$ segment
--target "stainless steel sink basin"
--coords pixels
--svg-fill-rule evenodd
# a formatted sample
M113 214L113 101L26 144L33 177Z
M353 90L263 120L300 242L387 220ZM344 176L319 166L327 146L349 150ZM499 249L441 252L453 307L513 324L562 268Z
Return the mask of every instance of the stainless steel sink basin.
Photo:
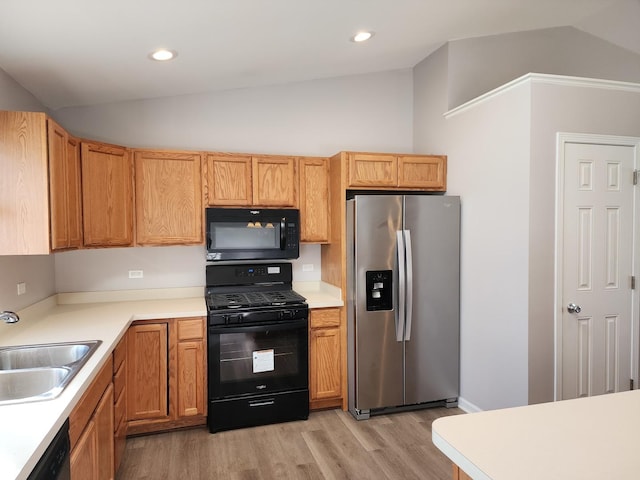
M33 368L70 366L77 362L81 362L86 359L99 346L100 342L96 341L82 342L36 345L22 346L0 348L0 370L9 370Z
M101 341L78 342L36 345L6 347L0 348L0 405L37 401L55 398L60 394L99 346Z
M6 370L0 371L0 404L23 402L48 399L56 397L66 385L71 372L70 368L56 367L54 368L44 368L13 370Z

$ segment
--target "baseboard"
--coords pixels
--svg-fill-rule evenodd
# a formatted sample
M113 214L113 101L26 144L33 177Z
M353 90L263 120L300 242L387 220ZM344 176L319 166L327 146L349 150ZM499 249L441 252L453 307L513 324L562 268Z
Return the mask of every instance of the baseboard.
M467 413L475 413L483 411L481 408L474 404L459 396L458 401L458 408L459 408Z

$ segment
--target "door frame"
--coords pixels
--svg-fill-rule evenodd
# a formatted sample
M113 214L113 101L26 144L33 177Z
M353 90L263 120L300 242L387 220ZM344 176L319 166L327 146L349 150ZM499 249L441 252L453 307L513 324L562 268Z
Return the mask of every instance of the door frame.
M563 307L562 303L563 273L563 243L564 181L565 143L594 144L616 146L626 146L634 148L634 170L640 169L640 137L634 137L607 135L558 132L556 142L556 209L554 274L555 272L554 315L554 375L555 379L554 392L554 400L560 400L562 391L562 319ZM631 375L634 382L634 389L638 387L640 335L640 280L638 276L640 272L640 247L638 243L640 231L638 188L633 191L633 205L632 272L638 283L632 293L631 343Z

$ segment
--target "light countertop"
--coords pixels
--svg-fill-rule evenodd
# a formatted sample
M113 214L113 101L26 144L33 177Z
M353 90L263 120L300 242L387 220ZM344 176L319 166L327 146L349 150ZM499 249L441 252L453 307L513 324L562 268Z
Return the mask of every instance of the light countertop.
M189 288L123 291L113 292L90 292L58 294L20 311L20 322L10 325L0 322L0 346L4 346L94 340L101 340L102 344L93 354L60 396L55 399L38 402L0 406L0 479L26 479L53 438L111 354L131 323L135 320L207 316L202 287ZM300 282L295 285L306 299L311 309L343 305L338 288L318 282Z
M439 418L432 425L432 436L434 444L474 480L566 480L570 479L591 480L638 478L639 435L640 427L640 389L626 392L505 409Z

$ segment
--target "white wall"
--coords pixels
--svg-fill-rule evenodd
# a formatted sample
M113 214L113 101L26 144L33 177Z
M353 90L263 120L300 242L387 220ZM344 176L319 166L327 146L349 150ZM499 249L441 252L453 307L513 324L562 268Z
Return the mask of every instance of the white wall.
M55 292L54 281L54 264L52 256L0 256L0 310L18 310L49 296ZM23 88L2 70L0 68L0 110L47 111L44 107L36 98ZM17 285L21 282L25 282L27 287L26 295L17 296ZM8 159L0 159L1 163Z
M530 89L522 86L447 118L448 194L461 195L461 405L467 408L484 410L527 404L528 353L527 336L528 321L529 203L529 167Z

